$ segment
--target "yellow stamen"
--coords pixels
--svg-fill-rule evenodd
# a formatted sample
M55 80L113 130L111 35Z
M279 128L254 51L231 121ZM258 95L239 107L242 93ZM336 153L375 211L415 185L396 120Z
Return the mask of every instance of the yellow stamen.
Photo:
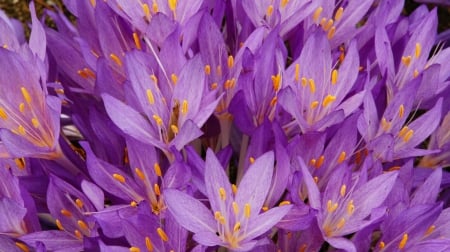
M297 64L295 64L295 73L294 78L296 82L298 82L300 78L299 76L300 74L300 66L297 62Z
M241 226L240 222L236 222L233 228L233 231L236 232L240 230Z
M275 106L278 100L277 96L273 97L270 103L270 106L273 107Z
M145 180L145 175L142 171L142 170L137 167L135 168L135 172L139 179L144 180Z
M290 205L291 203L292 202L286 200L281 202L280 201L279 206Z
M0 116L3 120L7 120L8 118L8 116L4 109L1 107L0 108Z
M23 157L21 158L15 158L14 160L17 167L21 170L25 169L25 164L26 166L25 159Z
M386 244L382 241L380 241L379 245L378 245L380 249L384 249L385 245Z
M217 220L219 220L221 216L222 216L220 211L215 211L214 214L214 218Z
M399 249L403 249L405 247L408 240L408 234L406 233L404 234L403 234L402 238L398 246Z
M344 151L342 151L339 156L338 159L338 164L340 164L345 160L346 156L346 152Z
M334 205L331 200L328 200L327 203L327 210L329 213L333 213L338 207L338 203L334 203Z
M342 228L345 224L346 222L345 218L341 218L337 224L336 226L338 230Z
M31 103L32 100L30 95L28 91L25 87L21 87L21 91L23 96L25 100L28 104L32 104Z
M330 28L327 34L327 37L329 40L333 38L335 34L336 30L336 27L334 26L332 26L331 29Z
M137 247L130 247L129 250L131 252L140 252L140 249Z
M437 227L434 225L432 225L426 230L425 235L426 236L430 235L435 229Z
M413 73L413 77L416 78L419 74L419 72L416 68Z
M159 127L161 127L163 123L162 118L155 114L154 116L153 114L153 118Z
M231 187L233 194L236 195L238 189L236 185L234 184L232 184Z
M159 8L157 3L155 2L153 2L152 7L153 12L156 13L159 11Z
M93 5L91 6L95 8L96 6L96 0L90 0L90 4Z
M28 252L30 251L28 247L23 243L19 242L15 242L15 244L18 248L24 252Z
M176 85L177 84L178 78L176 74L171 74L171 80L174 85Z
M179 131L178 127L176 125L172 124L170 127L172 131L175 135L177 135Z
M181 108L181 111L182 115L186 115L188 112L188 102L187 100L183 100Z
M158 81L157 77L153 74L151 75L150 76L150 77L155 84L159 83L158 82Z
M64 230L64 229L59 219L56 219L55 222L56 225L59 230Z
M334 21L339 21L342 17L344 9L341 7L339 7L336 12L335 15L334 19L336 20Z
M403 118L404 114L404 106L402 103L399 107L399 117L402 118Z
M211 71L211 69L210 65L205 65L204 70L204 71L206 75L210 75Z
M82 239L82 235L80 231L79 230L75 230L74 232L74 236L75 235L77 239L81 240Z
M284 8L287 4L289 1L290 0L281 0L281 7L283 7Z
M255 162L255 158L253 157L249 157L249 161L251 165L252 164Z
M381 126L384 131L387 132L389 131L391 127L391 123L387 121L385 117L383 117L381 121Z
M305 87L307 85L308 81L305 77L302 77L301 82L302 86Z
M26 132L25 128L21 125L19 125L17 129L18 134L23 135L27 134L26 133Z
M138 50L141 50L141 42L139 36L135 31L133 34L133 38L135 45Z
M235 202L233 202L232 205L233 211L235 215L238 215L239 211L239 207L237 203Z
M82 70L78 70L77 73L79 75L83 78L86 79L88 78L88 76L86 72Z
M113 174L112 175L113 178L121 183L125 183L125 177L119 174L115 173Z
M40 125L39 120L36 118L32 118L31 121L34 128L38 128Z
M150 105L153 105L155 102L155 100L152 92L151 89L147 89L146 91L147 99Z
M135 207L137 207L138 203L135 201L131 201L130 204L130 206L134 208Z
M308 106L312 109L318 108L316 107L319 106L319 102L318 101L315 101L311 102L312 103Z
M244 206L244 215L246 218L250 218L251 210L250 204L248 203L247 202Z
M398 135L398 136L402 138L403 137L404 137L406 133L407 133L409 129L408 126L404 126L400 131Z
M269 207L265 206L263 206L262 209L263 212L265 212L269 210Z
M323 27L324 31L329 31L331 27L332 27L334 23L333 19L329 19L324 25Z
M226 197L226 192L224 188L222 187L220 187L219 190L219 195L221 200L224 201L225 201Z
M83 201L80 199L78 197L75 201L75 205L76 203L77 207L81 209L81 207L82 209L84 204Z
M350 215L352 215L354 211L355 207L353 203L353 199L352 201L351 199L347 206L347 213Z
M158 177L161 177L162 175L161 169L159 163L155 163L154 165L154 169L155 173Z
M339 62L342 63L344 61L345 57L345 53L343 52L341 52L339 56Z
M273 5L269 5L266 11L266 16L268 17L272 16L274 9Z
M311 159L309 163L311 166L315 166L315 165L317 161L316 159Z
M112 53L109 55L112 60L120 67L122 66L122 62L120 58L119 58L116 54Z
M87 231L85 230L89 230L89 228L86 223L82 220L78 220L77 223L78 225L81 229Z
M309 84L310 92L314 94L316 90L315 81L313 79L309 79Z
M414 132L413 130L409 130L405 135L403 138L404 143L405 142L408 142L411 138L413 136Z
M328 20L324 17L320 20L319 25L323 28L325 24L327 21Z
M316 184L319 182L319 178L316 176L314 176L313 179Z
M177 5L177 0L168 0L168 4L171 11L175 12Z
M96 76L94 72L90 69L88 68L84 68L83 70L86 74L88 77L95 78Z
M141 5L143 11L145 16L146 20L150 20L150 10L148 4L145 3Z
M336 96L328 95L324 98L322 105L324 107L326 107L336 100Z
M5 49L8 49L8 45L6 44L5 43L2 47Z
M149 237L145 237L145 242L147 250L151 252L154 250L153 245Z
M341 197L344 197L346 193L346 184L343 184L340 189L340 193Z
M418 58L420 57L422 48L420 43L416 43L415 46L415 57Z
M312 19L313 17L313 21L317 23L321 14L323 10L323 7L319 6L321 7L319 7L314 11L313 15Z
M334 69L332 72L331 77L331 81L332 85L335 85L337 83L338 77L338 70Z
M402 60L402 62L405 66L409 66L411 62L411 56L403 56L401 60Z
M275 75L272 75L271 77L274 91L276 92L280 89L281 85L281 75L279 74Z
M317 161L315 165L316 168L319 168L323 165L325 157L323 156L325 155L321 155Z
M155 183L154 186L154 188L153 188L156 195L158 196L162 195L161 194L159 185Z
M234 59L232 55L228 56L227 62L228 68L232 68L234 65Z
M64 216L69 218L72 217L72 214L69 210L65 209L61 209L61 211L60 211L63 216L64 214Z
M158 228L157 231L158 234L163 241L166 242L168 241L168 237L167 235L162 228Z

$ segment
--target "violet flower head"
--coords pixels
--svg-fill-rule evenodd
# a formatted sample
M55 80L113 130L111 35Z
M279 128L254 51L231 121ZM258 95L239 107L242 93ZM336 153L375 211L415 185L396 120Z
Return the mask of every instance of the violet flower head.
M212 151L208 150L206 162L205 180L207 193L211 206L211 210L198 200L187 194L176 190L168 190L164 192L169 210L183 227L194 233L194 239L199 243L206 246L223 246L235 251L247 251L255 247L263 238L258 238L273 227L290 210L291 206L287 205L276 207L261 213L261 209L268 191L273 169L274 153L267 153L258 158L249 168L237 188L233 190L223 169Z

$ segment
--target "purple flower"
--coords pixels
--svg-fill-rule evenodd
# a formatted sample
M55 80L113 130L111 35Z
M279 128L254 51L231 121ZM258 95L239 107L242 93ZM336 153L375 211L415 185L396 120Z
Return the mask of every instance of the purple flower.
M272 177L274 157L272 153L267 153L258 158L249 168L237 188L237 192L233 192L232 187L222 167L212 151L208 150L206 161L205 180L207 193L211 206L210 210L197 199L177 190L165 190L164 194L169 210L181 226L194 233L194 239L200 244L207 246L223 246L236 251L244 251L249 250L256 246L264 238L258 238L272 228L290 210L291 206L276 207L261 213L261 209L269 189L266 185L270 184Z
M317 217L317 221L320 229L325 240L335 247L351 251L356 251L354 244L343 236L356 232L378 220L385 214L386 210L382 204L390 192L393 187L397 177L397 172L389 172L378 176L368 181L367 180L367 174L364 170L357 174L352 175L348 166L344 165L337 167L334 173L328 182L327 186L322 194L319 191L316 184L307 169L304 163L300 160L304 180L308 193L308 199L312 208L319 210Z
M44 88L47 74L43 72L44 64L38 57L30 55L24 55L1 48L0 51L0 66L4 69L9 69L8 73L3 70L0 74L0 83L2 83L2 92L0 95L0 133L3 144L8 153L0 153L3 157L7 156L16 157L35 157L53 159L62 155L58 143L59 135L60 101L58 98L48 95Z
M338 68L332 66L336 65L332 58L330 44L323 32L315 32L306 42L300 56L286 71L284 79L288 86L280 92L279 99L281 106L292 116L302 132L315 131L322 131L328 127L338 123L357 109L362 102L364 95L364 91L354 94L348 95L356 81L359 65L359 59L356 44L355 42L351 42L347 50L344 61Z

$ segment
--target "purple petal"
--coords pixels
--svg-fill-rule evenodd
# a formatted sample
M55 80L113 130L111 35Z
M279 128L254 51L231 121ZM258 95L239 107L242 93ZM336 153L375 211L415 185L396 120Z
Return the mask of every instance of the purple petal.
M33 233L20 237L21 240L32 246L33 246L38 242L42 242L47 250L52 251L62 251L77 252L83 250L82 241L77 239L72 235L67 232L63 231L42 231Z
M251 213L258 213L262 206L269 190L269 187L272 181L274 165L274 152L267 152L255 160L253 164L250 165L239 184L235 200L239 206L243 206L246 204L250 204L251 209Z
M246 240L251 240L261 235L273 227L289 212L293 205L284 205L286 206L276 207L271 209L263 213L252 220L249 224L246 234Z
M207 195L210 201L211 207L214 211L221 210L220 206L223 204L219 194L220 188L223 188L225 191L226 202L232 199L233 195L228 177L219 161L212 150L208 149L207 151L205 167L205 172L204 176Z
M167 205L169 210L179 224L188 230L195 233L203 232L207 232L215 234L217 225L214 219L210 210L198 200L188 195L177 190L171 189L166 189L163 194Z
M416 190L412 196L411 197L411 201L410 203L413 207L413 205L422 204L431 204L435 202L441 189L442 171L442 169L438 168L437 167L430 175L420 187L416 189Z

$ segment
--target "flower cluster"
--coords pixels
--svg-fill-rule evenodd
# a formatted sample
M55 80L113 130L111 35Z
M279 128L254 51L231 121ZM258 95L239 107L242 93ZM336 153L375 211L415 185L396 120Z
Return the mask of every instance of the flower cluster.
M17 22L0 13L0 249L7 251L406 251L450 251L450 174L444 169L450 166L450 49L445 41L449 32L437 35L437 10L421 6L408 16L402 15L403 1L247 0L178 0L65 0L65 6L75 17L74 23L59 10L47 11L41 20L35 15L34 3L30 4L32 19L30 39L26 41ZM57 28L44 26L44 19L51 19Z

